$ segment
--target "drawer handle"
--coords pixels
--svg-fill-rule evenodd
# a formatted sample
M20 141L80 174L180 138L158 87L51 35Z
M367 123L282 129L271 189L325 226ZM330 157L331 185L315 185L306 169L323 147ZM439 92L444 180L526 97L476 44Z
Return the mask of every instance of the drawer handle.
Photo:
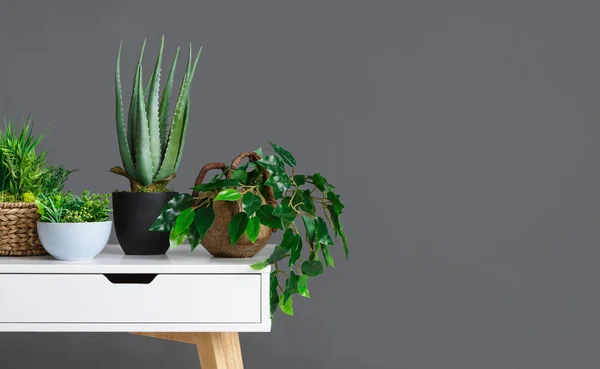
M103 274L111 283L116 284L150 284L156 278L157 274Z

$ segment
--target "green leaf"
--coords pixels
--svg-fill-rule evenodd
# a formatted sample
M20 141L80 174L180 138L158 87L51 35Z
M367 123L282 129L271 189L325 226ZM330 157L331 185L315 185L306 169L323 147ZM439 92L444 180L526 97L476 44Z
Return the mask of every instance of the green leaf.
M310 244L314 243L316 238L316 227L314 222L313 219L308 216L302 216L302 219L305 227L306 233L306 235Z
M153 176L158 172L161 161L162 151L160 140L159 113L159 84L164 44L164 35L161 39L159 50L155 67L149 82L149 93L146 110L148 122L149 135L150 153L153 172Z
M298 276L292 271L290 271L290 275L286 282L286 287L283 294L283 299L284 303L287 303L288 299L294 294L298 293L298 286L299 276Z
M330 254L329 251L328 246L324 244L321 244L321 251L323 256L323 260L325 261L326 268L327 267L330 265L333 267L335 267L334 260Z
M263 154L262 149L262 147L259 147L258 149L254 151L257 154L262 158Z
M277 275L278 274L277 270L273 270L270 274L270 314L271 318L272 318L276 310L279 303L279 297L277 288L278 284L278 280Z
M323 273L323 266L321 262L316 260L310 260L303 262L303 263L301 267L303 275L304 274L312 277L317 276Z
M272 214L280 218L285 222L292 222L295 218L297 214L290 206L286 205L283 202L277 205L277 207L273 210Z
M265 268L270 265L269 260L267 259L260 261L250 265L250 267L254 270L261 270Z
M262 201L261 197L251 192L247 192L243 195L242 200L242 207L245 212L250 216L254 214L261 206L262 205Z
M230 177L232 180L236 180L240 182L241 183L246 183L248 179L248 174L246 170L240 169L235 169L237 170L232 170L230 173Z
M183 150L185 143L186 137L186 133L189 122L190 100L189 95L184 107L182 135L180 139L179 149L177 155L174 168L175 172L176 172L179 166L182 159L183 154Z
M275 200L276 200L280 199L284 197L284 193L277 188L278 187L273 187L273 192Z
M235 244L244 233L246 229L249 220L248 215L244 212L240 212L235 214L231 220L228 227L228 232L230 240L231 245L235 245Z
M138 123L136 141L136 161L138 178L140 183L144 186L148 186L152 184L153 180L153 172L150 147L150 136L142 85L141 82L142 77L142 72L140 67L137 90L138 93L137 106Z
M273 155L269 155L269 156L263 158L257 161L258 164L266 169L272 174L279 174L283 172L284 172L284 164L279 157Z
M282 222L280 218L273 215L272 214L274 210L272 206L268 204L263 204L259 210L257 210L256 215L262 224L270 228L275 229L283 229Z
M283 173L271 175L263 184L273 187L273 189L278 191L283 194L292 186L292 184L289 178L286 173L282 172Z
M188 236L188 229L185 230L185 231L178 234L175 233L175 228L173 228L170 233L169 236L170 247L174 248L178 246L184 242Z
M239 180L235 179L219 179L221 180L216 180L212 182L206 183L201 184L193 187L193 191L204 192L209 191L215 189L219 189L227 187L236 187L240 185Z
M185 137L186 130L185 119L186 110L188 109L189 95L191 85L195 71L202 49L200 49L193 64L191 62L191 55L192 51L190 46L190 58L188 62L184 79L183 79L175 109L165 152L161 167L154 180L158 181L167 178L176 172L177 168L177 162L183 149L182 137Z
M250 160L243 165L238 167L237 170L242 170L248 172L250 172L258 168L256 164Z
M137 152L137 133L140 120L138 116L139 110L138 108L139 90L141 75L143 55L144 53L146 43L146 39L144 39L135 73L132 94L130 101L128 119L128 132L127 130L129 144L132 158L135 166L137 166L136 160ZM136 179L139 183L137 168L136 168L134 174L136 175Z
M195 213L194 224L196 231L197 231L198 239L202 239L213 224L215 216L214 211L212 207L204 207L200 208L197 208Z
M300 191L297 190L292 193L290 204L292 207L296 207L300 204L302 203L302 196L301 191Z
M278 245L276 245L273 252L269 257L267 260L268 260L269 264L273 264L285 258L288 250Z
M225 189L221 190L214 200L217 201L235 201L239 200L242 196L242 195L237 189L233 189L229 188L230 189Z
M341 231L340 229L339 233L342 239L343 243L344 251L345 251L345 255L346 259L348 259L349 253L349 249L347 243L347 239L345 234L342 229Z
M122 44L121 40L117 56L115 74L116 107L116 118L117 132L119 151L125 171L130 175L135 176L136 173L132 157L132 153L130 149L130 145L133 145L133 142L129 142L124 120L123 105L123 99L120 75L120 59Z
M299 276L298 287L298 294L304 297L309 298L310 298L310 294L307 286L308 282L308 276L304 275Z
M190 244L191 249L192 253L197 247L200 243L200 238L194 225L191 225L189 229L188 240Z
M288 315L292 316L294 315L293 304L293 298L290 296L287 300L287 302L284 302L284 299L280 299L279 302L279 306L281 311Z
M339 220L339 214L335 209L333 205L327 205L327 209L328 211L333 224L334 230L336 235L340 234L339 233L342 229L342 225Z
M169 201L165 207L149 229L151 231L169 232L174 226L176 218L180 214L183 209L191 207L193 203L193 199L191 195L187 194L179 194Z
M304 185L306 182L306 176L304 175L294 175L293 178L294 183L299 187L300 186Z
M255 168L249 171L247 180L245 183L250 186L257 185L263 186L262 168L257 168L255 164L253 162L249 162L248 164L254 166Z
M160 135L161 151L161 155L164 155L164 151L166 150L166 141L168 130L169 107L171 100L173 85L174 74L179 53L180 50L178 46L175 53L163 92L159 109L159 125Z
M294 232L291 228L287 228L289 229L286 229L282 237L282 240L280 244L281 247L288 251L292 248L294 241Z
M300 192L300 195L302 199L302 205L300 205L300 209L304 210L306 212L314 216L316 213L316 209L315 207L313 198L310 191L309 190L305 190Z
M334 244L329 234L326 222L321 218L317 216L314 220L316 228L316 238L319 243L327 245L332 245Z
M333 208L337 214L337 216L341 214L344 207L340 200L340 195L335 194L333 191L329 190L327 193L327 199L331 201Z
M186 231L187 232L190 226L194 221L195 211L191 208L187 208L180 213L176 219L175 226L173 232L176 236Z
M302 239L299 234L294 234L293 237L292 245L290 249L290 254L289 265L290 269L300 257L302 249Z
M277 154L279 154L285 163L292 167L296 166L296 161L292 154L280 146L272 142L270 142L271 145Z
M260 233L260 222L258 218L256 217L253 217L249 218L248 223L245 230L246 235L251 242L254 243L257 239Z
M319 173L316 173L312 175L312 179L313 183L320 191L324 192L326 187L333 188L335 187L328 183L326 179Z

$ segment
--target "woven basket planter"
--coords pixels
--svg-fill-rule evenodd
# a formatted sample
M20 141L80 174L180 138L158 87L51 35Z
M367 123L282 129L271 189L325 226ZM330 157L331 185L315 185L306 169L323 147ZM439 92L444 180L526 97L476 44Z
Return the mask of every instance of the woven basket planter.
M276 229L271 229L261 224L258 238L253 244L244 233L233 247L229 241L228 226L233 216L242 210L242 206L239 200L235 202L221 201L214 202L213 207L215 218L212 225L202 239L201 244L209 253L216 257L231 258L246 258L253 257L263 249L270 239L272 234ZM206 175L210 170L220 170L226 173L226 178L230 178L231 171L237 169L242 160L247 158L251 161L256 161L260 159L259 155L253 152L245 152L236 157L229 166L219 162L209 163L202 168L195 182L194 186L202 184ZM276 204L272 188L267 186L265 199L268 204L275 206ZM263 180L266 181L269 177L269 173L263 168ZM198 197L198 192L194 191L193 196Z
M39 218L37 211L38 209L35 203L29 203L20 202L16 203L0 203L0 256L23 256L48 255L42 246L38 236L36 223Z

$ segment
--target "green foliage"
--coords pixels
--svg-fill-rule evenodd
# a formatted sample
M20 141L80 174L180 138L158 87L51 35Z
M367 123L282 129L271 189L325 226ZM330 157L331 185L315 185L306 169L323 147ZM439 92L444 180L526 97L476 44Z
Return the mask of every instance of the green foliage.
M277 155L269 155L255 162L250 162L232 171L226 180L223 175L214 177L211 181L194 187L199 194L195 199L188 195L179 195L181 200L171 201L149 229L171 231L172 245L178 245L188 239L193 249L212 225L214 218L212 207L215 201L237 201L243 209L233 217L228 228L230 242L233 246L244 233L253 243L259 235L261 225L271 228L284 230L283 238L267 259L259 261L251 266L254 270L261 270L271 265L275 266L271 276L270 301L271 315L279 307L282 312L293 316L293 294L309 298L308 279L324 274L324 268L334 267L334 259L330 249L338 240L342 245L347 258L348 254L347 239L340 219L344 206L334 188L320 173L309 175L295 174L296 158L278 144L270 143ZM187 227L188 220L178 228L176 220L185 209L196 210L194 226ZM273 189L277 203L275 207L265 202L268 187ZM269 179L263 183L261 174L264 167L270 174ZM283 288L278 279L286 280ZM262 156L262 149L255 151ZM283 270L289 267L289 274Z
M191 44L187 64L181 87L179 91L171 124L168 124L169 110L173 88L174 73L179 53L179 47L173 59L162 95L159 94L160 79L164 41L164 36L161 41L155 66L145 89L142 79L142 62L146 41L144 41L136 68L127 122L124 116L120 72L120 58L122 42L118 50L115 73L116 113L117 136L123 167L115 167L110 170L117 174L127 177L130 181L132 191L164 191L167 183L173 179L181 161L189 118L190 100L190 89L202 48L198 52L193 62Z
M86 190L79 196L69 193L57 193L52 195L40 194L36 202L40 216L40 220L44 222L59 223L101 222L109 220L109 215L111 211L110 207L109 194L92 194Z
M68 170L61 166L49 166L46 160L46 152L38 154L35 150L45 135L34 136L32 131L33 123L30 116L23 121L20 131L15 127L14 120L4 120L5 128L0 134L0 201L15 202L19 201L32 202L41 194L51 195L62 191L65 183L72 171Z

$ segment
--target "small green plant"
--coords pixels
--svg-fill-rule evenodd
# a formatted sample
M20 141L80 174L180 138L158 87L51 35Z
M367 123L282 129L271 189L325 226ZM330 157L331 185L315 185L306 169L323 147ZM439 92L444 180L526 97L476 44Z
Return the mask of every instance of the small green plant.
M51 195L41 194L36 201L41 222L62 223L100 222L109 220L110 208L109 194L92 194L87 190L82 192L82 196L78 196L71 193L59 193Z
M274 268L270 275L270 304L271 316L278 307L286 314L293 315L293 294L309 298L308 279L322 274L325 267L334 267L334 260L330 250L334 243L329 230L333 230L334 238L340 241L348 258L348 242L340 219L344 206L334 188L319 172L309 175L295 173L296 160L293 155L277 144L270 143L277 155L270 155L254 162L250 162L234 170L227 169L220 175L213 177L211 181L194 187L197 196L182 193L171 200L150 228L155 231L169 231L172 246L177 246L187 239L193 251L213 224L215 217L213 204L220 201L240 202L242 211L233 216L227 228L231 246L235 244L243 234L252 242L258 237L261 225L274 229L284 230L282 239L268 258L252 265L253 270L261 270L272 264ZM273 190L276 204L266 203L268 188ZM269 179L263 181L263 168L270 173ZM255 151L262 158L262 149ZM280 284L280 278L285 282Z
M35 150L46 134L35 137L32 132L33 124L29 116L24 120L20 132L15 127L14 120L4 120L5 128L0 134L0 201L7 202L15 202L19 201L32 202L42 193L51 194L62 191L65 183L72 171L68 170L61 166L49 166L46 160L46 152L38 154Z
M123 100L120 77L120 57L122 42L117 55L115 76L116 94L116 118L119 149L123 167L113 167L110 171L128 178L131 186L131 191L138 192L142 191L146 192L165 191L167 183L173 179L181 161L189 117L190 101L189 97L191 85L202 47L192 64L192 49L190 44L187 66L176 104L172 122L169 127L169 107L173 86L174 73L179 53L179 47L174 57L162 96L159 96L159 87L164 41L162 37L155 68L145 89L142 80L142 62L146 41L144 41L135 74L127 122L126 126L123 110Z

